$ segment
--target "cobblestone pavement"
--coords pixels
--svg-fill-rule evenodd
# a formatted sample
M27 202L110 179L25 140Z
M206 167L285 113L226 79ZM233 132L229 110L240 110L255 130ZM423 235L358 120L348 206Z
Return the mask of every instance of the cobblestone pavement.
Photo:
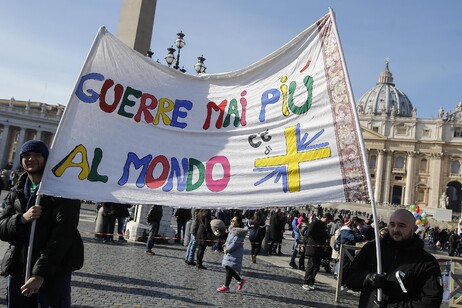
M356 307L358 295L353 293L344 295L339 303L334 303L335 289L333 276L320 273L320 282L316 291L306 291L302 289L303 272L289 269L288 262L291 240L284 240L283 250L285 256L259 256L256 264L251 263L249 254L250 244L245 243L246 252L242 274L248 282L240 292L236 291L237 284L233 280L230 293L217 293L215 289L224 283L225 272L221 265L222 254L214 252L208 248L203 261L208 270L199 270L195 267L185 265L184 260L185 247L178 244L154 245L155 256L146 255L144 243L104 243L93 237L95 211L90 206L82 207L79 227L85 244L85 263L83 268L72 275L72 307L244 307ZM6 306L6 290L7 280L3 276L0 280L0 306ZM8 244L0 241L0 258L2 258Z
M284 256L259 256L256 264L251 263L249 251L250 247L249 242L245 243L246 254L244 258L243 275L247 282L241 291L236 291L237 284L233 280L230 293L217 293L215 289L224 283L225 272L221 265L222 254L214 252L208 248L203 261L208 270L199 270L195 267L185 265L184 260L185 247L178 244L155 245L153 250L157 255L146 255L144 243L104 243L93 236L95 212L92 206L82 206L79 228L85 244L85 263L83 268L72 275L72 307L244 307L357 307L358 295L349 291L341 296L339 303L335 303L335 281L332 275L321 271L318 275L320 280L315 291L302 290L303 272L294 270L288 266L291 243L290 234L283 244ZM0 278L0 306L6 306L6 278ZM0 259L8 245L0 241Z

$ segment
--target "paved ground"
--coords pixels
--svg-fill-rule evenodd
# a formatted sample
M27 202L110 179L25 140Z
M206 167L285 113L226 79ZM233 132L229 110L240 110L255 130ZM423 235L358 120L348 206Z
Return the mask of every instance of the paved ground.
M145 255L144 243L121 243L107 244L95 239L93 235L95 213L93 207L84 205L81 211L80 227L85 247L85 263L82 269L74 273L72 281L72 307L238 307L357 307L358 295L350 291L342 295L339 304L334 301L336 281L333 276L322 271L318 275L317 291L306 291L301 288L304 273L288 267L291 244L290 232L286 232L286 238L283 243L284 256L259 256L255 265L250 262L249 243L245 243L246 254L244 262L243 276L248 280L241 292L236 291L236 281L232 282L231 293L217 293L215 289L224 283L225 273L221 265L222 254L215 253L208 249L203 260L207 270L200 270L184 264L185 247L179 244L167 245L158 245L154 246L155 256ZM6 306L6 278L0 278L0 306ZM0 242L0 259L3 255L8 243Z

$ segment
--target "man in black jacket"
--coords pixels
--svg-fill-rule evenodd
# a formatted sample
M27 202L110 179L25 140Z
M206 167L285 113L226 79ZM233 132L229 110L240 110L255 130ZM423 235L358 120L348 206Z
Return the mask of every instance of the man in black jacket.
M330 213L325 213L320 220L315 218L307 228L308 229L303 236L303 240L305 244L305 257L307 260L306 270L304 280L303 289L308 290L314 290L315 288L314 284L316 275L320 268L322 256L326 245L329 233L328 234L327 225L334 219Z
M390 217L389 232L381 241L381 257L383 274L376 273L377 268L376 247L375 241L368 242L361 250L352 263L347 274L347 286L354 291L361 291L359 307L440 307L443 293L439 264L433 256L424 250L424 242L414 233L417 228L413 214L405 209L398 209ZM376 297L377 289L382 289L383 300L379 303Z
M150 210L147 217L147 222L150 226L150 229L146 245L146 249L145 253L150 255L154 255L156 254L152 251L153 245L154 247L155 238L157 237L160 225L161 220L163 216L163 209L161 205L153 205Z
M2 261L1 274L8 277L8 307L37 307L38 302L43 307L71 307L71 272L81 268L84 260L83 251L83 243L77 228L79 220L80 206L80 201L48 196L42 196L40 205L36 204L36 194L48 155L48 149L44 143L36 140L26 142L21 148L20 153L22 167L26 172L21 175L17 183L12 189L3 202L5 208L0 217L0 240L9 242L9 247ZM31 260L32 269L30 278L25 282L26 258L32 221L36 221L36 227Z

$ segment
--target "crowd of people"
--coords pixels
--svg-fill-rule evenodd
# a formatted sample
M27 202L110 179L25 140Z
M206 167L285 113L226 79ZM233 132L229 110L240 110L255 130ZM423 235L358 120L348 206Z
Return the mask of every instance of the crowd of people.
M208 246L213 251L223 253L222 265L225 271L224 284L217 288L217 292L229 292L233 277L237 282L237 290L241 291L247 281L241 274L245 252L244 243L249 241L252 264L257 262L257 256L263 252L270 256L290 254L289 266L306 271L301 286L306 291L316 290L316 277L325 259L329 265L334 260L334 274L342 273L341 287L361 292L359 307L371 307L372 303L379 303L378 307L401 306L418 306L439 307L442 299L441 274L437 260L424 249L424 236L418 236L414 216L406 208L393 211L388 224L380 220L374 227L371 214L367 212L308 205L300 208L244 210L176 209L173 213L177 220L176 242L187 245L184 258L185 264L206 270L206 251ZM2 263L2 275L8 276L8 307L36 307L38 303L42 306L70 307L71 273L83 266L83 242L77 229L80 207L80 201L46 196L38 203L36 194L48 155L48 149L42 141L31 140L25 143L20 150L21 164L25 171L16 181L4 201L0 217L0 240L11 242ZM130 205L105 202L99 205L102 209L104 242L112 242L117 220L119 241L125 241L123 235ZM434 228L428 231L430 246L434 245L442 250L447 249L450 256L459 255L460 236L453 230ZM146 254L155 255L153 249L163 214L162 206L154 205L149 212L147 219L150 229L146 245ZM26 252L29 232L38 221L30 277L26 271ZM359 245L363 246L352 261L346 253L339 257L335 242L348 247ZM377 260L375 256L375 230L379 230L383 271L377 273ZM283 252L283 240L286 229L292 231L293 241L290 252ZM381 299L376 294L377 288L383 290ZM350 249L349 254L356 255L355 251Z

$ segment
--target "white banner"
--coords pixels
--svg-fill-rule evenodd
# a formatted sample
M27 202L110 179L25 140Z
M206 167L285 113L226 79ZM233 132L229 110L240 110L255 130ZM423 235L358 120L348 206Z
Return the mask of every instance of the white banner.
M136 204L160 204L179 207L224 208L256 208L274 206L292 206L323 202L368 201L366 177L355 108L332 15L327 14L287 44L255 64L235 72L191 76L159 64L129 48L103 28L99 32L78 79L54 140L39 193L78 199Z

